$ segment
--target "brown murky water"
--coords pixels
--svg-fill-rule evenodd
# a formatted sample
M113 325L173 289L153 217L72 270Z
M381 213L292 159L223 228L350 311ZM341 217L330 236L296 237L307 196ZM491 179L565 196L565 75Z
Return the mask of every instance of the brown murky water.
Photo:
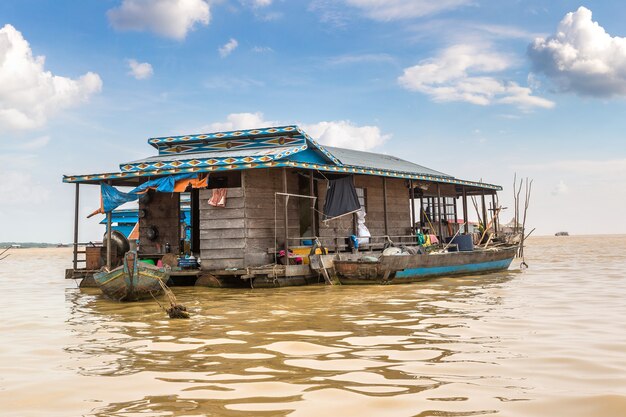
M97 290L78 290L73 282L63 280L63 270L72 259L67 249L17 250L0 264L0 337L0 416L446 416L489 415L512 416L625 416L626 407L626 236L600 237L534 238L527 249L528 269L476 277L445 279L403 286L285 288L274 290L223 290L175 288L178 299L192 309L191 321L170 321L154 302L119 304L102 299Z

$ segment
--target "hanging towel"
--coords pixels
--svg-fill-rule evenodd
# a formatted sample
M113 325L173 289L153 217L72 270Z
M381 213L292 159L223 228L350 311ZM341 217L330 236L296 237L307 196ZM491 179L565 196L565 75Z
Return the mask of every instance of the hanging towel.
M226 203L227 189L225 188L215 188L217 189L213 189L213 193L211 199L209 199L208 204L215 207L225 207Z

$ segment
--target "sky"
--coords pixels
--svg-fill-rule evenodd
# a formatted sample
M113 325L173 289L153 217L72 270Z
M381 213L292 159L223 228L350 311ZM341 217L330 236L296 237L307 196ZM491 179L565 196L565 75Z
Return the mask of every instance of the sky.
M151 137L292 124L298 124L324 144L394 155L460 178L502 185L503 222L513 218L513 175L534 179L527 223L540 236L563 230L575 234L625 233L626 177L626 6L622 1L458 0L84 0L1 0L0 5L0 241L71 242L73 237L74 185L62 183L62 174L86 174L119 171L119 164L155 154L146 141ZM85 216L99 206L98 186L82 186L80 241L101 239L103 228Z

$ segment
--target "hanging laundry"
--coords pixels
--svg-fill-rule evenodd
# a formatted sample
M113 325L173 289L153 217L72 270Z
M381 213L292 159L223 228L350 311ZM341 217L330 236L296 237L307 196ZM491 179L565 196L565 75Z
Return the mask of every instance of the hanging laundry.
M213 189L213 193L211 199L208 200L208 204L214 207L225 207L226 205L227 188L217 188Z
M357 213L357 224L358 238L358 243L365 244L369 243L371 235L370 232L365 224L365 219L366 213L363 207Z
M206 188L208 185L209 176L205 174L200 174L198 178L192 178L182 179L175 182L174 192L185 192L189 186L195 189Z

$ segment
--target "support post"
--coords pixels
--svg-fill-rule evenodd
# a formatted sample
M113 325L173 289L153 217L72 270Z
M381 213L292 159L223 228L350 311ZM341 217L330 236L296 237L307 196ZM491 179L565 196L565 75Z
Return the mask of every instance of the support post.
M389 232L388 227L388 220L387 199L387 184L386 177L382 177L383 183L383 199L384 221L384 226L385 236L388 236Z
M441 212L441 194L440 185L441 184L437 183L437 197L438 217L438 226L439 238L443 240Z
M352 216L352 234L358 237L358 220L357 213L353 213ZM352 175L352 179L353 185L354 186L356 187L356 183L355 179L356 179L355 175Z
M457 203L458 195L454 197L453 202L453 211L454 223L457 224L458 224L458 210Z
M75 193L75 201L74 230L73 253L73 269L77 271L78 259L78 241L79 229L78 231L79 223L79 210L80 184L76 182Z
M112 212L106 213L107 223L106 241L107 245L106 258L106 265L108 270L111 270L112 264L112 252L111 241L112 225L111 227L112 219ZM111 185L111 181L109 179L108 184Z
M483 223L483 227L486 229L488 222L488 216L486 202L484 190L482 192L481 199L482 203Z
M410 192L411 206L411 228L412 234L415 234L415 225L416 221L415 208L415 197L413 181L411 178L409 181Z
M493 226L495 235L499 234L498 233L498 218L496 215L498 214L498 210L496 198L496 194L495 191L492 195L492 202L493 212L492 216L493 220Z
M463 202L462 200L463 208L463 219L465 224L464 229L464 233L467 234L469 233L469 226L467 196L466 190L464 186L463 185L462 192L462 196Z
M317 237L316 217L315 206L317 199L311 199L310 202L311 229L312 236ZM313 171L310 171L309 176L309 194L311 197L315 197L315 190L314 186L315 186L314 180Z
M289 196L285 194L284 213L284 248L286 260L286 264L289 265L289 252L288 229L288 210ZM287 170L284 166L282 169L283 189L283 193L288 194L288 185Z
M423 196L420 196L420 202L419 207L420 205L419 215L420 229L423 228L425 222L424 215L424 200Z

